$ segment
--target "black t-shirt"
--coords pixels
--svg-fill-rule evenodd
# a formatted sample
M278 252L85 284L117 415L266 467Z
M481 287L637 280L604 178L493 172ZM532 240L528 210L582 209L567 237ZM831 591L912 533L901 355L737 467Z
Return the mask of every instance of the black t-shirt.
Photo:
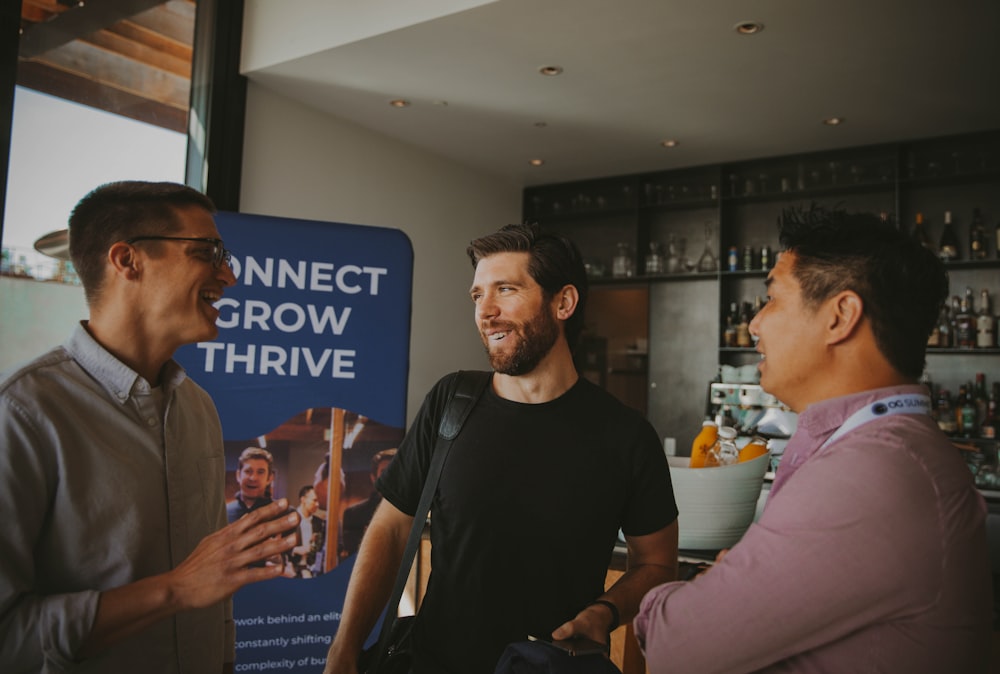
M558 399L540 404L525 404L499 398L489 385L450 450L431 509L431 578L415 627L415 672L452 672L456 674L491 674L506 644L532 635L546 635L601 594L619 528L631 536L653 533L675 521L677 514L667 465L656 431L641 415L583 378ZM438 425L454 373L443 378L429 393L392 464L375 485L385 498L402 511L414 515L436 440Z

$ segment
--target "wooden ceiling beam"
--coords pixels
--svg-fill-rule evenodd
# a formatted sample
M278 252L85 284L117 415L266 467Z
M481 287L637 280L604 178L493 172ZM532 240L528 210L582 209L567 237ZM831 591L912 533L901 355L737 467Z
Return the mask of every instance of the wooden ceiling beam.
M187 133L188 110L159 103L97 82L91 79L57 69L38 61L22 61L19 66L17 76L18 85L63 99L184 134Z
M91 35L86 39L92 39L98 35L111 34L116 35L122 38L145 46L156 51L184 61L188 64L186 70L189 74L193 53L192 42L193 36L185 42L180 42L156 32L147 27L138 24L130 20L119 23L104 31ZM191 27L193 33L193 23Z
M172 107L187 110L191 90L189 78L161 70L157 70L119 54L80 40L76 40L48 52L36 61L52 67L104 85Z
M127 38L116 31L100 31L82 40L107 52L118 54L126 58L152 68L174 74L189 80L191 64L190 54L187 58L177 56L160 50L150 45L148 39L136 40ZM45 54L39 60L46 60Z
M84 3L52 16L48 21L27 25L20 39L19 54L21 58L33 58L105 28L162 4L166 0L88 0Z
M196 8L195 0L169 0L149 10L130 17L129 21L151 32L178 43L190 46L193 41L193 37Z

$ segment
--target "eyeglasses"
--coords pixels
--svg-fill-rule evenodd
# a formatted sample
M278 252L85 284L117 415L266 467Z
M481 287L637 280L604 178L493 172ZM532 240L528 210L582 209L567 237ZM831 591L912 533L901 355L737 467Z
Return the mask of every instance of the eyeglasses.
M213 238L193 237L155 236L138 236L125 240L125 243L130 245L139 241L155 240L176 241L189 241L205 243L212 245L211 258L211 262L214 268L219 269L224 263L229 265L231 261L231 252L225 248L222 240Z

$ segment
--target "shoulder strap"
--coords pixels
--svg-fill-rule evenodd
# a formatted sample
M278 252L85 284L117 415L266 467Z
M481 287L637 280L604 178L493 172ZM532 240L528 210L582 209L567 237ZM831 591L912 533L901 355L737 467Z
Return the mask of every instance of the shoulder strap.
M458 435L466 419L485 389L492 376L492 372L474 371L459 371L438 427L438 434L427 477L421 495L391 596L387 607L373 661L370 671L376 671L387 649L392 626L396 619L395 614L407 581L416 553L447 454L453 441Z

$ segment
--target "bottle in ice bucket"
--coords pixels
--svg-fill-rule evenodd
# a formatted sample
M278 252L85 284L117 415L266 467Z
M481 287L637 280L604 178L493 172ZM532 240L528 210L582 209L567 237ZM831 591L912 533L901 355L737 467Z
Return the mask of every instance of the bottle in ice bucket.
M702 425L702 429L693 442L690 460L689 467L694 468L700 468L705 466L709 451L712 449L716 441L718 433L718 427L716 423L711 420L705 420Z
M735 444L737 433L733 427L723 426L718 429L718 437L715 443L709 452L704 467L723 466L733 464L738 462L739 458L739 451Z
M738 461L743 462L749 461L762 455L768 453L767 439L759 435L754 435L748 443L744 447L740 449Z

